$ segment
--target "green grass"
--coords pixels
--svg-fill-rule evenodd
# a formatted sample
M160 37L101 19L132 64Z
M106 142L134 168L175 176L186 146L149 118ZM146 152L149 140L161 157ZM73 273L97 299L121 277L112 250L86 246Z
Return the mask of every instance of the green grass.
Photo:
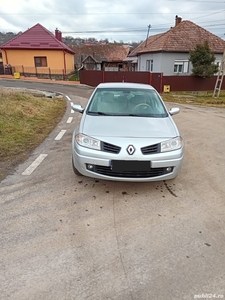
M167 102L174 102L184 104L188 104L206 106L216 107L220 107L225 108L225 91L221 91L220 96L217 98L213 98L213 93L211 92L178 92L164 93L161 95L164 101Z
M19 93L0 89L0 162L10 161L16 158L22 156L24 152L28 152L32 150L41 143L54 128L59 121L60 121L66 110L66 101L61 98L53 98L36 97L30 94Z
M76 73L74 74L69 77L69 81L79 81L80 80L79 75L79 73Z

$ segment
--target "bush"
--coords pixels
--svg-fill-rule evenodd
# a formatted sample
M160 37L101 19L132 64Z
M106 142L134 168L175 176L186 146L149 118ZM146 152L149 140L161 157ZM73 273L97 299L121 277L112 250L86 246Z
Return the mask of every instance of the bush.
M211 51L209 47L207 40L204 44L197 44L195 49L192 51L190 51L190 55L189 59L193 65L192 74L193 75L205 78L207 78L211 77L218 72L218 66L215 62L215 56Z

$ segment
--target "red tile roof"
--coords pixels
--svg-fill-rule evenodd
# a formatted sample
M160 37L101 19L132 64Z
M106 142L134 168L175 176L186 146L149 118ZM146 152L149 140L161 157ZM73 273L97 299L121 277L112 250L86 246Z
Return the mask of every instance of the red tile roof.
M1 49L30 49L59 50L63 50L68 52L74 55L74 51L67 46L62 42L57 39L54 34L49 31L44 27L40 24L36 24L36 25L32 27L26 31L17 36L0 46Z
M222 39L194 23L190 21L181 21L177 26L173 27L165 33L151 36L132 51L129 56L135 56L142 53L157 52L189 52L195 48L196 44L203 43L207 41L212 52L217 53L223 53L225 48L225 41Z
M91 56L96 60L99 62L119 62L126 58L130 51L130 47L129 46L113 44L107 44L103 45L96 44L92 45L74 45L70 46L71 49L75 51L76 54L75 59L84 60L87 56Z

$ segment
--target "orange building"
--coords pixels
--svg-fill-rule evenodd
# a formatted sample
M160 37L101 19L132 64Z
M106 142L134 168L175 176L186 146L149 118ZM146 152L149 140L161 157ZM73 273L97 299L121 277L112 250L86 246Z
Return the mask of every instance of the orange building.
M12 72L19 72L26 76L33 75L39 76L41 77L59 75L67 75L74 72L74 58L75 52L62 42L62 34L57 28L55 31L55 35L39 24L36 25L0 46L2 53L3 65L8 69L9 65L12 69Z

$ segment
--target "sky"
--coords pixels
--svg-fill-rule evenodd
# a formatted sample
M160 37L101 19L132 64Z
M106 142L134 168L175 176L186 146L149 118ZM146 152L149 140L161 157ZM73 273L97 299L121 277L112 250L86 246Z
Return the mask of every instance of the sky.
M225 39L225 0L140 0L0 0L0 32L10 32L17 33L21 31L23 32L35 25L39 23L52 32L57 28L61 31L63 37L70 36L84 38L94 37L98 40L107 38L109 42L122 41L126 43L133 42L139 42L145 40L147 36L165 32L175 25L175 16L177 15L184 20L189 20L204 28L223 39Z

